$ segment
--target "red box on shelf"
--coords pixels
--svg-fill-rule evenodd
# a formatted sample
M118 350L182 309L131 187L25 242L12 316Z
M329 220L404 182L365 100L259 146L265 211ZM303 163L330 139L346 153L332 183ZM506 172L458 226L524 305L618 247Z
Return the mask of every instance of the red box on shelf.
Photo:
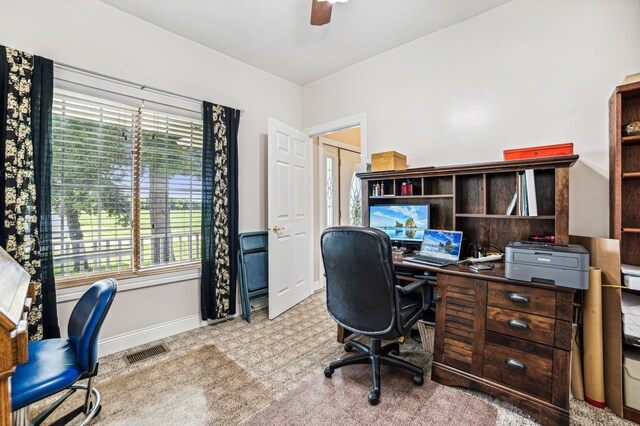
M573 155L573 143L569 142L569 143L541 146L508 150L504 150L504 160L513 160L533 158L544 157L548 157L569 155Z

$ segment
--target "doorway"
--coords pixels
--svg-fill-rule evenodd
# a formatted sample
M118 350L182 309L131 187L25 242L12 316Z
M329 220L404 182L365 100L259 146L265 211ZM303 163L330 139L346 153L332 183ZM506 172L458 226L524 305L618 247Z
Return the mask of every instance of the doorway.
M315 198L317 249L317 265L314 272L318 274L315 283L316 289L324 288L325 284L324 270L321 257L319 240L320 236L325 229L334 226L355 225L361 225L361 183L355 176L358 166L362 162L361 137L360 126L355 126L314 137L314 146L317 157L317 188Z
M354 199L359 196L358 188L352 188L356 167L361 161L360 146L337 141L335 140L346 132L354 133L359 140L359 128L354 128L319 137L319 154L320 160L319 188L320 224L321 230L332 226L345 225L360 225L360 219L354 205L358 200Z
M322 217L327 214L328 210L324 204L324 198L320 197L324 190L326 181L320 182L320 178L326 165L321 164L321 149L320 138L332 137L333 146L360 154L358 168L368 160L367 135L367 115L362 113L303 129L303 132L312 138L313 160L313 185L312 204L314 237L313 242L313 291L319 290L324 287L324 273L320 249L320 237L326 226ZM357 193L352 194L352 198L358 202L355 216L361 219L362 215L361 208L361 183L351 184L351 188L357 188ZM357 128L359 135L359 143L355 142L348 143L338 139L343 132L351 130L351 141ZM341 142L351 146L357 145L358 149L353 149L348 146L340 146ZM339 215L335 222L339 224ZM338 168L340 163L334 163ZM343 176L347 175L345 170ZM347 182L343 178L343 183ZM334 173L334 182L336 182Z

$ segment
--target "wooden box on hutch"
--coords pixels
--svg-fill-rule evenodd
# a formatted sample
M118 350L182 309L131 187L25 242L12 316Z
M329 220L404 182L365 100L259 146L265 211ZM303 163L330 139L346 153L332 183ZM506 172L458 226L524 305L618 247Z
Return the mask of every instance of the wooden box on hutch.
M406 170L407 168L406 156L397 152L393 151L389 151L387 152L375 153L371 155L372 172L383 171Z

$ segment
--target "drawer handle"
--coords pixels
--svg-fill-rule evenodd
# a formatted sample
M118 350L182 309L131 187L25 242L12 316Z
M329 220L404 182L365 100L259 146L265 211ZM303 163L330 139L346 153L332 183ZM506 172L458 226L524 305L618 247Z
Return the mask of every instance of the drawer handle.
M520 370L524 370L526 369L526 365L520 361L510 358L505 360L505 364L510 368Z
M529 329L529 324L525 321L518 319L510 319L512 320L508 320L508 325L513 328L523 330Z
M511 301L518 303L529 303L530 300L528 296L518 293L510 293L509 292L508 297Z

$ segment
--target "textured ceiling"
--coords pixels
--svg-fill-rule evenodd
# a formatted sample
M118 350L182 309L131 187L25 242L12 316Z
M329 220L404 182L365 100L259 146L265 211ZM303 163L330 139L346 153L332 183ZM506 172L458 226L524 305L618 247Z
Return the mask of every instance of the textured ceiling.
M309 23L312 0L99 0L174 33L180 35L232 57L302 85L316 80L363 60L465 20L506 3L511 0L352 0L334 5L331 24L321 27L312 27Z

